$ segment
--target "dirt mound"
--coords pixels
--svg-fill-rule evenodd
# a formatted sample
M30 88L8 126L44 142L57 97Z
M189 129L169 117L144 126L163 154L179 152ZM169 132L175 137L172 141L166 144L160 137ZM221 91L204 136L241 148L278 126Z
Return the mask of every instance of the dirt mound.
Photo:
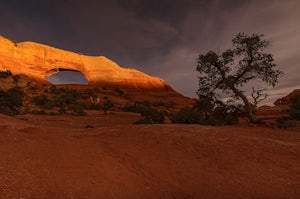
M1 154L0 163L0 198L53 198L57 199L64 198L195 198L298 198L300 194L300 132L258 127L253 128L236 126L224 127L212 127L197 125L132 125L135 115L121 115L117 113L109 115L93 115L81 117L61 116L47 116L43 117L28 115L12 118L0 115L0 150ZM95 128L85 128L86 124L91 124Z

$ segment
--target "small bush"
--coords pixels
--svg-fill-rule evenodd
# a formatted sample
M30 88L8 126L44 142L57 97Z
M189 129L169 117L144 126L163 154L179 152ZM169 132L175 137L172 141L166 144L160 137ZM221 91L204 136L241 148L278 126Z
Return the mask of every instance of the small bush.
M118 94L120 95L118 96L124 96L124 94L125 94L123 90L119 88L115 88L115 92Z
M20 76L21 75L17 75L13 76L14 83L18 83Z
M291 104L289 112L289 115L291 119L300 120L300 95L296 95L296 96L291 97Z
M283 128L285 129L294 127L298 125L298 121L300 120L300 95L296 95L296 96L291 97L291 104L289 110L287 110L289 117L281 117L276 119L276 124L278 128Z
M128 112L140 113L142 118L134 123L137 124L145 124L162 123L164 122L164 118L166 114L166 112L164 111L157 111L156 109L152 108L150 102L148 101L136 101L133 105L126 103L123 107L123 111Z
M125 103L122 109L123 109L124 112L135 112L135 106L131 104L127 103Z
M74 103L74 105L72 107L73 112L77 114L78 115L82 116L86 115L86 112L84 111L85 107L85 104L84 103L76 102L78 103Z
M297 125L297 121L293 120L289 119L291 118L285 117L281 117L276 119L276 124L278 128L282 128L285 129L289 128L294 127Z
M43 94L37 96L34 96L32 99L33 103L38 106L42 107L48 110L50 110L57 106L57 102L54 100L49 99L47 95Z
M0 71L0 78L6 78L12 76L12 75L11 71L7 70L5 71Z
M88 124L84 127L87 128L94 128L94 126Z
M85 89L84 92L84 94L86 94L92 97L96 97L95 93L93 92L96 92L92 89Z
M173 123L197 124L210 125L228 125L237 124L239 116L241 115L243 110L241 106L226 105L218 101L214 102L213 100L207 99L201 99L192 107L185 107L180 110L176 113L171 115L170 118Z
M59 91L55 85L52 85L50 88L50 92L53 94L59 94Z
M167 105L163 102L153 102L152 104L153 106L162 107L166 106Z
M91 110L101 110L102 108L101 104L92 104L88 106L88 109Z
M18 87L14 87L10 89L9 89L6 91L0 91L0 113L8 115L14 115L19 114L19 109L23 104L24 92Z
M107 113L107 111L114 107L114 105L113 101L107 98L107 100L106 98L103 104L103 107L102 108L105 114Z
M31 83L30 81L29 86L30 84L29 89L33 90L37 90L38 88L37 84L36 84L32 82Z
M67 106L65 104L61 104L58 110L58 113L63 114L67 112Z
M187 124L200 124L204 119L204 118L197 110L190 107L185 107L181 109L176 113L170 116L170 121L171 119L172 123Z
M48 103L48 99L49 100L47 96L48 95L42 94L41 95L35 96L32 98L32 102L33 101L35 105L42 106L43 106Z

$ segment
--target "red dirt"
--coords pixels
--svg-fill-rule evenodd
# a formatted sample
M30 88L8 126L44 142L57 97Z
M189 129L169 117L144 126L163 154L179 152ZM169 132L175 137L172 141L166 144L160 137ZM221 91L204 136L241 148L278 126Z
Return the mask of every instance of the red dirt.
M85 117L55 116L33 116L27 115L14 118L0 115L0 198L34 199L49 198L61 199L86 198L92 199L109 198L259 198L300 198L300 133L296 131L291 131L260 127L245 127L239 126L215 127L196 125L134 125L130 124L138 117L134 114L119 114L101 115L91 114ZM84 128L87 124L96 128Z

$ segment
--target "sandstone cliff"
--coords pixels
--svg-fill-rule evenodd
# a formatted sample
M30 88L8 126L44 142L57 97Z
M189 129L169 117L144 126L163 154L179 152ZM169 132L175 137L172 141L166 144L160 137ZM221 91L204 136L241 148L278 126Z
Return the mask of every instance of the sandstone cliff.
M0 70L9 70L14 74L24 74L34 79L42 82L46 81L45 79L51 75L61 70L70 70L82 72L88 81L89 85L93 85L98 86L102 85L109 86L117 86L126 88L160 90L171 90L171 87L166 82L159 78L150 76L134 69L124 68L120 67L119 65L103 56L99 56L95 57L91 56L87 56L71 52L32 42L25 42L15 43L5 38L0 36Z

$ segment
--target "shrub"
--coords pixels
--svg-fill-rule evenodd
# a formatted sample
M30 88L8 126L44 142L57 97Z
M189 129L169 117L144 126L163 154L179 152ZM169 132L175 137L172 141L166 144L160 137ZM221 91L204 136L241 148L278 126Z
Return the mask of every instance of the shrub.
M290 109L286 112L288 112L289 117L281 117L276 119L276 124L278 128L283 128L285 129L297 126L300 119L300 95L296 95L296 96L291 97L291 102Z
M23 105L23 101L24 93L20 88L20 87L15 86L17 87L15 87L8 89L6 93L7 93L8 98L10 101L9 106L14 109L18 109L19 108Z
M18 83L20 76L21 75L17 75L13 76L14 83Z
M0 71L0 78L6 78L12 76L12 75L11 71L7 70L5 71Z
M296 96L291 97L291 104L289 112L289 115L291 119L300 120L300 95L296 95Z
M28 82L30 83L26 85L29 85L29 89L33 90L37 90L38 88L37 84L33 82Z
M32 99L35 105L42 106L43 106L48 102L48 98L47 95L43 94L37 96L34 96Z
M96 96L93 89L85 89L84 92L84 94L86 94L92 97L96 97Z
M150 102L148 101L136 101L133 105L126 103L123 107L123 111L128 112L140 113L142 118L134 123L137 124L145 124L162 123L164 122L164 118L166 114L166 112L164 111L157 111L157 110L152 108Z
M59 91L55 85L52 85L50 88L50 92L53 94L59 94Z
M124 112L135 112L135 106L128 103L125 103L122 109L123 109Z
M64 88L60 88L58 89L54 86L53 85L50 89L50 92L55 95L55 99L54 99L56 106L60 106L64 104L65 105L71 106L75 104L77 102L77 98L81 96L81 93L74 89Z
M88 124L84 127L87 128L94 128L94 126Z
M92 104L88 106L88 109L91 110L100 110L102 108L101 104Z
M35 95L32 99L32 100L34 103L34 104L42 107L48 110L50 110L57 106L57 102L54 100L49 99L47 95L43 94L40 95L36 96Z
M14 115L19 113L19 109L23 104L24 92L18 87L14 87L10 89L9 89L6 91L0 91L0 112L7 115Z
M155 106L159 106L157 107L161 106L165 106L167 105L163 102L153 102L152 105Z
M124 94L125 94L123 90L119 88L115 88L115 92L118 94L120 95L118 96L124 96Z
M115 106L114 105L113 101L107 98L107 100L106 98L103 104L103 107L102 108L105 114L107 114L107 111L111 109L111 108Z
M242 110L241 106L226 105L218 101L214 102L208 98L206 99L202 99L197 102L193 107L185 107L181 109L176 113L171 115L170 118L173 124L174 123L196 124L213 125L229 125L238 123L238 117L242 114Z
M158 123L163 123L164 121L164 115L165 117L164 111L158 111L155 109L141 105L138 105L139 109L137 109L141 115L142 117L143 118L134 123L138 124L145 123L149 124Z
M172 123L189 124L200 124L202 119L203 121L204 119L200 113L196 109L189 107L185 107L181 109L176 113L170 116L170 121L171 119Z
M285 129L293 127L297 125L297 121L293 120L292 120L288 117L281 117L276 119L276 124L278 128L282 128Z
M59 113L62 114L66 113L67 109L67 108L65 104L61 104L58 110Z
M73 112L81 116L86 115L86 114L85 110L84 112L85 104L80 102L76 102L72 107Z

